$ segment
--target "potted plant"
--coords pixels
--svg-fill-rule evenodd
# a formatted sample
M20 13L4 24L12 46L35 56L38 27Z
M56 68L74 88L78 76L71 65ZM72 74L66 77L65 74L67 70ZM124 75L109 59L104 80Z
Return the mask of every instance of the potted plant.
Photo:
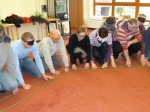
M118 17L122 17L124 10L122 7L117 7L116 9L116 13L120 16Z

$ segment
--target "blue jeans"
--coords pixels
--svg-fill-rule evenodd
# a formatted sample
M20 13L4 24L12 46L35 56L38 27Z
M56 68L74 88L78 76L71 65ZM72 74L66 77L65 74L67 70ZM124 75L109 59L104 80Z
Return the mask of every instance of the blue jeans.
M53 64L53 66L56 68L60 68L62 66L60 57L55 54L52 56L51 57ZM44 68L45 71L49 70L49 69L44 59L44 57L41 57L41 58Z
M0 73L0 90L12 91L13 90L17 88L19 84L17 81L17 79L13 77L10 73L4 70L1 70Z
M24 58L19 60L20 64L21 71L30 75L37 78L41 77L41 75L42 75L37 66L35 62L28 57L26 57Z
M147 57L150 62L150 28L149 26L146 32L145 41L145 53L146 59Z

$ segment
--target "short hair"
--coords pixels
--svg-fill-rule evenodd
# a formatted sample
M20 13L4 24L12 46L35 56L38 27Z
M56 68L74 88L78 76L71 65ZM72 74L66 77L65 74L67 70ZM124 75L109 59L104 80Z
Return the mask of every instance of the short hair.
M101 38L103 38L107 37L109 32L107 28L103 27L101 28L99 28L98 33Z
M146 19L146 15L144 14L139 14L138 17L141 17Z
M132 18L129 20L128 21L131 25L134 24L139 25L139 23L137 19L136 18Z
M106 21L107 24L115 24L116 22L116 18L113 16L111 16L107 18Z
M34 39L34 37L30 32L26 32L22 34L21 39L25 42L27 42L28 39Z
M78 34L82 32L86 32L87 31L87 27L84 25L80 25L82 26L78 27L77 31L77 35Z

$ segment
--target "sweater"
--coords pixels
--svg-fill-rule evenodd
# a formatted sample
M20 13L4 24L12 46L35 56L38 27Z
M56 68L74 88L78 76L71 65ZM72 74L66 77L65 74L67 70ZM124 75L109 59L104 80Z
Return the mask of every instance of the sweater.
M44 59L48 67L51 72L51 73L55 73L55 71L51 57L52 56L57 52L59 51L61 56L62 56L62 59L65 67L68 67L69 65L68 59L65 48L63 38L61 37L59 42L55 43L54 43L50 37L43 37L43 38L39 44L38 43L39 48L39 52L41 57L44 57Z
M87 58L86 62L89 63L90 61L90 52L91 54L90 43L89 36L87 35L81 40L79 42L77 34L75 33L71 35L69 39L68 48L69 48L70 58L71 64L76 64L75 55L74 57L74 52L75 48L79 47L83 49L87 54Z
M38 47L37 43L35 41L32 47L30 48L25 48L22 43L22 40L16 40L18 41L13 41L11 44L11 46L13 50L14 58L16 67L16 71L17 79L18 80L20 84L24 83L24 80L22 74L20 70L19 59L22 59L28 56L29 53L32 53L35 59L36 63L36 64L38 68L41 73L41 74L45 73L43 65L39 54Z
M139 28L140 32L142 36L142 39L140 43L141 43L141 49L140 52L141 50L141 54L145 54L145 38L146 30L144 26L145 25L140 25Z
M108 46L108 48L107 53L105 57L105 61L108 62L110 61L110 58L112 50L112 36L110 32L109 33L107 37L103 39L101 37L99 37L101 41L98 41L96 37L98 36L97 33L98 30L95 30L91 32L89 36L90 38L90 43L91 45L92 46L100 47L103 42L107 42ZM92 48L91 46L91 54L92 54ZM90 56L92 57L94 56Z
M9 44L4 42L0 42L0 72L2 70L5 65L6 65L9 72L16 80L16 69L14 61L12 49Z
M119 23L114 35L114 41L118 41L120 43L124 50L127 50L128 48L128 43L127 45L128 41L129 41L135 38L139 41L137 42L140 42L142 38L142 36L141 36L139 28L138 28L135 30L128 30L128 25L129 27L130 23L125 21L124 23L124 21Z

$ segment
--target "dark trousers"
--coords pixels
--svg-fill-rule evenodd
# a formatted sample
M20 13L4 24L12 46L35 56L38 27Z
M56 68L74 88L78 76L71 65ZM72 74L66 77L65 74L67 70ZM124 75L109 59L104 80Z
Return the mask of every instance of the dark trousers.
M108 45L105 41L104 43L100 44L102 45L98 47L94 46L93 47L92 53L94 58L95 58L96 62L97 60L101 66L102 65L104 64L104 60L107 53Z
M121 45L118 41L113 41L113 54L115 59L117 59L119 54L124 51L123 50L123 49ZM133 54L138 52L141 48L141 46L140 42L136 43L135 43L129 46L128 50L129 52L129 56L131 56Z
M76 53L74 53L75 50L73 51L73 57L74 57L75 63L78 58L80 63L83 64L83 60L87 58L87 56L85 56L85 54L87 55L87 52L81 48L80 47L78 47L79 48L78 51L76 51ZM70 50L74 50L69 48L69 45L66 45L66 48L69 54L70 54ZM85 52L84 54L83 52ZM75 48L76 49L76 48Z

